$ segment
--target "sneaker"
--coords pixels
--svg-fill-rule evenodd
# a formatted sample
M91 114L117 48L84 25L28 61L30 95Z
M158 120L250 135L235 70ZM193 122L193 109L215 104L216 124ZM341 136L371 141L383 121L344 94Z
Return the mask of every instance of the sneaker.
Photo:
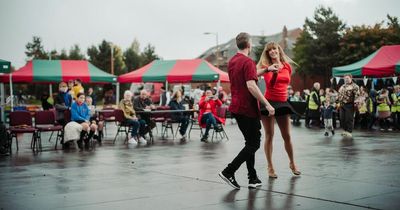
M136 145L138 143L136 139L137 138L131 137L128 141L129 144L133 144Z
M181 142L185 142L186 140L186 135L182 135L182 137L180 139Z
M334 134L335 136L335 131L333 130L331 132L333 137Z
M327 131L326 133L325 131L324 136L328 136L329 135Z
M219 175L225 182L235 189L240 189L240 185L236 182L234 175L229 175L223 172L220 172Z
M249 178L249 183L248 187L251 188L256 188L262 185L261 183L263 183L258 179L260 178L256 177L254 178Z
M349 132L348 131L346 137L351 138L352 138L352 134Z
M204 136L201 138L201 142L203 142L207 143L208 141L208 136Z
M138 143L145 144L148 142L141 136L140 135L138 142Z

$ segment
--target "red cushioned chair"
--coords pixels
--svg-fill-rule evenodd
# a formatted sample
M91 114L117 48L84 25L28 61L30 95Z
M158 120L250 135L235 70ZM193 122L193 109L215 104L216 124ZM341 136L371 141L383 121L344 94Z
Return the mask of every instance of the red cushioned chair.
M39 145L40 149L42 149L41 138L41 134L44 132L51 132L51 135L49 139L50 142L53 132L57 132L56 140L55 149L57 149L57 144L59 139L61 142L62 138L61 133L63 133L63 127L60 125L56 125L55 116L53 111L37 111L35 114L35 126L37 130L37 138Z
M9 129L11 141L11 143L14 137L16 141L17 151L19 150L18 141L18 134L31 133L32 135L31 143L31 147L33 151L37 151L39 150L39 146L37 142L37 129L32 126L32 117L29 111L14 111L10 113L9 117L10 121L10 125ZM10 151L12 151L11 148L12 143L11 145L10 143Z

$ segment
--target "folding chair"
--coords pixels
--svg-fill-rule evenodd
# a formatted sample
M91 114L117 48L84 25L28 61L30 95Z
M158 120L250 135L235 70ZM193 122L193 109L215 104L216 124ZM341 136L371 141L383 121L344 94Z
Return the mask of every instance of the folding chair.
M115 109L111 107L105 107L107 108L103 108L102 111L99 112L99 119L104 121L104 134L106 137L107 133L107 122L116 122L115 111L117 109Z
M63 133L63 127L60 125L56 125L55 116L54 112L52 111L37 111L35 114L35 127L37 130L37 139L39 143L40 150L42 149L41 138L41 133L46 132L52 132L50 137L49 140L50 142L53 132L57 132L56 140L55 149L57 149L57 144L58 140L62 141L62 136L59 134Z
M32 135L31 143L31 147L33 151L39 151L39 146L37 142L37 129L32 126L32 117L29 111L15 111L14 112L10 112L9 116L10 122L9 133L10 131L10 139L11 143L14 137L16 141L17 151L19 150L18 142L18 138L17 136L18 134L31 133ZM9 148L11 153L12 150L11 145L12 145L10 142Z
M126 138L125 139L124 144L128 142L129 130L130 132L131 127L130 125L126 123L125 118L123 111L119 109L115 109L114 112L115 121L117 124L117 132L115 137L113 141L113 144L115 144L118 134L122 132L126 134Z
M214 135L218 140L218 134L221 138L220 140L224 139L226 137L228 141L229 139L224 129L224 124L220 123L217 123L217 126L219 126L219 129L216 130L215 126L213 129L211 141L213 141ZM228 108L227 106L221 106L217 108L217 116L221 118L226 119L226 115Z

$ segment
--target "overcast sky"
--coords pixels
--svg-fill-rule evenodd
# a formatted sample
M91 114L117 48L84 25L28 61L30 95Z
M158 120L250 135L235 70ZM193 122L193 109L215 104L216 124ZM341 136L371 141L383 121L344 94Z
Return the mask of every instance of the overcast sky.
M372 25L386 19L386 14L400 17L400 0L250 0L129 0L0 0L0 59L10 60L17 69L25 64L26 58L24 53L26 43L32 40L32 36L38 36L42 38L45 50L55 49L59 51L64 48L68 50L74 44L78 44L84 53L90 45L97 45L104 39L115 43L125 50L136 37L141 44L142 49L148 42L156 47L156 53L164 59L194 58L216 43L215 36L211 35L204 35L204 32L218 32L220 44L226 42L242 31L255 35L263 33L267 35L276 33L281 31L284 25L291 29L302 26L306 17L312 17L315 9L318 5L330 6L339 17L348 25L358 25L363 24Z

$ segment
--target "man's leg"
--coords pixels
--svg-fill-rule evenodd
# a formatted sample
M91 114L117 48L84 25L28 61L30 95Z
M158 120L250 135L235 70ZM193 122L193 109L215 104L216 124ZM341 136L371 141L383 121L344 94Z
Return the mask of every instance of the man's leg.
M259 119L255 118L250 118L245 116L239 115L235 115L235 118L242 133L245 139L245 146L233 160L223 171L227 173L233 175L243 162L248 161L248 165L249 175L255 175L256 173L254 167L254 153L258 150L260 146L260 142L261 132L260 133L261 125Z

